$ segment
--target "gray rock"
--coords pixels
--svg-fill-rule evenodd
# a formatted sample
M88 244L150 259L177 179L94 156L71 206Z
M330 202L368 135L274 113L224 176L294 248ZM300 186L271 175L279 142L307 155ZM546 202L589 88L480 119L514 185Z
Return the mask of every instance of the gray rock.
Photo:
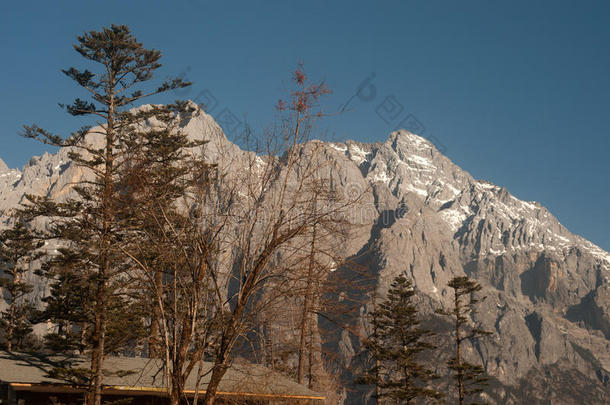
M343 372L338 376L345 387L350 386L354 372L363 367L363 356L359 356L360 339L369 327L366 317L372 295L383 296L396 274L405 273L415 282L421 311L429 322L440 331L446 330L447 323L434 315L434 310L451 304L447 283L453 276L466 274L480 282L487 297L474 319L495 335L469 346L465 352L468 359L482 363L494 381L488 393L491 403L542 403L549 394L545 387L559 387L567 379L580 386L565 391L560 404L600 403L610 385L610 255L587 240L570 232L539 203L521 201L501 187L476 179L453 163L422 137L401 130L391 133L385 143L366 144L349 141L342 143L312 142L302 150L306 159L313 147L322 148L324 163L321 175L334 187L347 195L363 194L347 215L353 225L352 236L341 249L347 264L333 272L330 277L352 279L365 274L370 280L363 291L346 289L337 293L336 299L359 303L349 315L341 314L341 320L348 329L339 331L325 330L324 347L334 353L330 357ZM6 213L19 204L25 193L48 194L60 199L70 195L70 184L86 175L70 163L65 149L56 153L34 158L21 170L9 170L0 160L0 212ZM255 159L267 159L242 150L228 140L211 117L203 113L184 124L184 128L193 138L210 140L205 152L208 159L226 167L242 167ZM347 388L346 403L361 403L368 393ZM442 360L447 356L438 359L439 371L443 371ZM447 341L440 343L450 349Z

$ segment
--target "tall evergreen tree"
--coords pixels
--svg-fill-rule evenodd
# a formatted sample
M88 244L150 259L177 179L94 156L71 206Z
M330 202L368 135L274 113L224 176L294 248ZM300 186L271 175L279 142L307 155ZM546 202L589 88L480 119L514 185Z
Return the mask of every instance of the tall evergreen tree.
M363 346L370 354L376 364L357 379L358 383L375 385L381 398L377 398L378 403L384 397L395 403L413 404L416 400L436 401L441 399L442 395L429 385L437 377L433 371L428 368L422 358L425 353L437 347L428 341L434 333L421 327L417 309L412 301L415 294L412 282L403 275L399 275L392 283L386 299L370 314L373 333L364 341Z
M4 295L9 307L1 313L0 326L4 333L4 337L6 342L5 346L8 351L25 349L24 340L32 331L32 318L35 307L33 303L27 296L33 291L33 285L26 280L26 275L32 262L41 257L40 248L44 245L37 238L34 232L29 229L24 221L16 215L13 226L0 232L0 267L4 276L0 280L0 285L4 291Z
M145 49L126 26L113 25L100 31L90 31L78 37L74 49L96 67L94 71L72 68L62 71L89 94L90 100L76 99L70 104L62 106L72 116L88 116L96 119L99 126L93 129L89 126L82 128L66 138L50 133L35 125L25 127L24 136L41 140L52 145L71 148L70 157L75 164L84 168L85 176L75 187L78 197L63 204L56 204L47 197L28 196L33 205L30 211L56 218L52 236L60 240L62 245L58 255L46 269L49 276L57 280L64 278L88 299L79 301L79 330L85 335L81 341L91 355L90 376L86 399L88 405L101 405L104 355L108 352L109 312L125 302L121 297L125 292L120 280L125 268L125 259L115 246L122 237L117 221L121 207L118 203L121 192L118 168L124 163L121 146L126 136L140 123L155 116L156 111L129 111L130 107L148 96L187 86L181 79L172 79L146 92L141 86L152 78L154 73L160 66L161 53L153 49ZM55 306L67 310L68 314L54 313L58 319L71 317L76 309L70 304ZM55 295L56 300L71 299L70 295ZM77 330L70 325L71 331Z
M475 313L475 306L486 298L475 296L482 288L480 284L465 276L454 277L447 285L454 290L454 307L449 311L438 311L439 313L453 317L455 324L455 344L456 350L455 354L448 362L449 369L453 371L458 393L458 405L477 405L485 403L478 400L487 380L483 366L473 364L464 360L462 350L464 341L472 341L491 334L491 333L473 324L471 316Z

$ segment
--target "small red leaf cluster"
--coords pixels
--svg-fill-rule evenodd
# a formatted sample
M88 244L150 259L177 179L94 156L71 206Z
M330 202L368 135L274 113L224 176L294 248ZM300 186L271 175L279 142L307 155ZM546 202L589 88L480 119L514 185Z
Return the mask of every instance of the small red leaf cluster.
M307 80L307 77L304 72L302 64L299 64L299 66L292 75L292 79L298 88L291 93L291 100L289 104L282 99L278 100L277 109L281 111L284 110L288 110L300 113L307 113L312 107L318 103L320 97L330 94L331 90L323 82L317 83L312 83Z
M297 69L293 74L293 79L297 84L301 85L305 83L306 79L306 77L304 73L299 69Z

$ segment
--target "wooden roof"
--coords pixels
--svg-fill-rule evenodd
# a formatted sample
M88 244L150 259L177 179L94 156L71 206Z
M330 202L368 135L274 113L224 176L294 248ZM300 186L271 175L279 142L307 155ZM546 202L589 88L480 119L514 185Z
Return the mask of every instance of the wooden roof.
M260 398L324 400L324 396L312 391L280 374L259 365L241 362L232 364L219 385L219 395ZM109 373L104 379L104 392L111 394L134 395L165 395L166 390L161 360L155 359L121 357L107 357L104 363L104 369ZM44 392L77 392L83 389L63 381L47 377L49 371L60 363L63 358L50 356L0 351L0 381L8 383L16 390L24 390ZM203 362L204 373L199 388L200 394L204 393L211 376L212 362ZM196 367L185 384L186 394L194 394L197 372ZM88 358L77 358L73 360L73 367L89 368Z

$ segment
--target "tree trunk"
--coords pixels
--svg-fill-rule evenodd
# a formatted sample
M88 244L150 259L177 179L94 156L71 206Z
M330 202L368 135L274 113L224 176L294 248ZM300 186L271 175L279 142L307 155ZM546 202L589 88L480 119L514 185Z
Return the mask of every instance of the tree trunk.
M114 93L112 89L109 94L110 99L107 122L106 133L104 185L101 201L103 220L103 232L101 236L102 250L102 264L98 272L97 279L95 326L93 340L92 363L92 371L94 375L93 394L93 405L102 405L103 364L105 345L106 319L107 302L106 279L109 275L111 269L110 256L111 245L110 236L110 231L112 227L113 213L112 200L113 196L114 146ZM109 82L114 83L114 77L110 73Z
M9 320L7 334L7 351L10 352L12 351L12 343L16 321L15 320L15 306L14 299L11 299L11 303L9 311Z
M226 355L221 364L215 365L212 374L210 381L206 390L206 394L204 398L203 405L213 405L216 398L218 387L221 380L224 376L228 368L226 361Z
M98 289L98 304L96 310L95 322L94 345L92 353L92 370L94 374L94 380L93 389L94 393L93 398L93 405L101 405L103 377L103 361L105 346L105 329L106 319L105 308L106 304L105 295L105 289L101 285Z
M308 351L308 370L307 374L308 380L308 388L313 388L313 375L314 353L313 341L314 339L314 332L312 323L313 319L310 322L309 332Z
M225 328L221 342L216 353L216 357L209 383L206 389L206 394L203 401L204 405L213 405L217 394L218 387L228 368L228 361L233 342L237 332L238 324L238 320L241 316L244 309L245 302L238 302L234 310L231 318L227 321L228 323Z
M380 361L376 358L375 361L376 369L375 376L376 380L375 385L375 392L376 404L380 404L381 396L380 377L379 372L379 368L381 365Z
M197 376L193 401L193 405L198 405L199 393L200 395L199 386L204 373L203 370L203 360L200 360L199 362Z
M159 327L160 317L159 310L157 304L152 306L151 316L150 333L148 341L148 349L150 358L158 358L161 354L161 349L159 339L160 335L160 331ZM162 274L160 270L156 270L154 276L154 281L155 287L160 286L162 282Z
M309 322L310 320L309 336L310 336L308 348L309 355L308 366L308 388L314 389L314 384L316 381L316 375L318 375L319 377L321 356L321 344L319 331L318 320L316 315L320 309L320 280L316 278L314 284L312 293L313 297L310 313Z
M464 395L463 376L463 372L460 367L461 365L461 348L460 325L460 303L458 294L458 290L456 288L455 293L455 311L457 315L456 320L456 364L458 371L457 377L458 387L458 401L459 405L464 405Z
M298 361L297 380L299 384L304 384L305 356L308 335L311 335L311 331L308 330L309 328L310 309L313 291L313 273L315 264L316 230L315 223L312 230L311 250L309 257L305 294L301 321L300 326L300 338L298 356ZM314 204L314 214L315 216L316 209ZM311 376L309 379L311 383Z
M172 388L170 394L170 405L180 405L181 385L181 375L180 377L181 370L172 370Z
M310 293L311 285L311 265L308 272L307 283L304 300L300 328L300 337L298 355L298 361L297 380L299 384L303 384L304 382L305 356L307 339L309 322L309 310L311 291Z

